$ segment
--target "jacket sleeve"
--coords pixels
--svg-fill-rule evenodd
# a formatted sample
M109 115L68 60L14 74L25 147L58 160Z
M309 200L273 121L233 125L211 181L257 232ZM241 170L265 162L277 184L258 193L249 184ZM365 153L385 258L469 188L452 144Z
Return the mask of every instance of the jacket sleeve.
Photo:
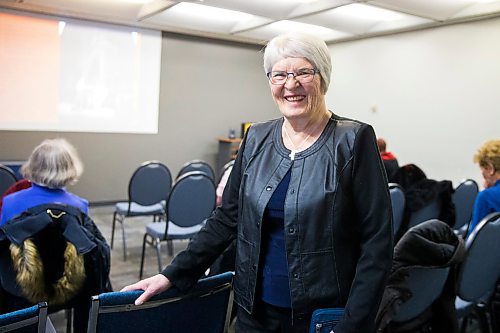
M222 197L222 205L215 210L207 221L206 225L192 238L187 248L176 256L171 264L164 269L161 273L171 281L173 285L182 290L186 290L193 286L203 274L206 270L231 243L236 238L237 228L239 191L241 178L243 159L243 153L246 141L246 136L240 148Z
M359 233L360 247L360 253L346 306L344 319L336 326L335 333L367 333L374 332L374 322L383 293L387 277L391 267L393 250L392 241L392 212L387 180L376 144L374 131L371 126L363 125L359 131L354 142L353 152L352 185L352 194Z

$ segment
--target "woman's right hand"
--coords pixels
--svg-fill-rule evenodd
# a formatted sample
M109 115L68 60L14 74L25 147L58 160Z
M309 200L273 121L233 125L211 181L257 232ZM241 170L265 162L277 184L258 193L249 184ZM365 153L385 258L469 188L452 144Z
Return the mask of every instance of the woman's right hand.
M171 287L172 284L168 278L161 274L157 274L149 278L144 279L134 284L125 287L120 291L142 290L145 292L134 301L135 305L140 305L150 299L151 297L164 291Z

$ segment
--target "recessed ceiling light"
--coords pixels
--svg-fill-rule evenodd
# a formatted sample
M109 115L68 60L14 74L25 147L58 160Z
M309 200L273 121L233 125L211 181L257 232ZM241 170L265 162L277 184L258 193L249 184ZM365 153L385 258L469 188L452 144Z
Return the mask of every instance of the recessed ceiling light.
M307 33L311 34L324 35L332 34L332 30L321 26L292 21L286 20L282 20L271 24L268 27L282 31L298 31Z
M152 0L122 0L125 2L139 4L145 4L151 1Z
M397 12L368 5L360 4L352 4L339 7L333 10L334 13L354 17L361 19L373 20L382 21L394 21L399 20L404 18L404 16Z
M181 2L167 10L170 12L175 12L175 13L193 17L199 17L205 19L212 19L218 21L246 21L254 17L253 15L246 13L204 5L185 2Z

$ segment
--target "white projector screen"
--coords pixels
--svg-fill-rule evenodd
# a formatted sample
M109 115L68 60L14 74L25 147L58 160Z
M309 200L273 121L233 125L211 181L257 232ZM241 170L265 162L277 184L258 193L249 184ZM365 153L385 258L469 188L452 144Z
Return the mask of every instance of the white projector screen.
M0 130L129 133L158 133L158 121L161 47L161 32L71 19L59 19L40 15L32 16L10 12L0 12Z

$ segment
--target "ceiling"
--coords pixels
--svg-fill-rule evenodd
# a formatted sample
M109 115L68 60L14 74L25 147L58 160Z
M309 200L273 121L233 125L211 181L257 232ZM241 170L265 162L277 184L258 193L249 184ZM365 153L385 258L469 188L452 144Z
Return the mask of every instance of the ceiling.
M204 37L235 41L253 44L262 44L280 33L293 30L308 31L321 37L328 43L333 43L395 33L489 18L500 16L500 0L311 0L199 0L195 1L147 0L0 0L0 8L5 8L66 17L79 18L140 27Z

